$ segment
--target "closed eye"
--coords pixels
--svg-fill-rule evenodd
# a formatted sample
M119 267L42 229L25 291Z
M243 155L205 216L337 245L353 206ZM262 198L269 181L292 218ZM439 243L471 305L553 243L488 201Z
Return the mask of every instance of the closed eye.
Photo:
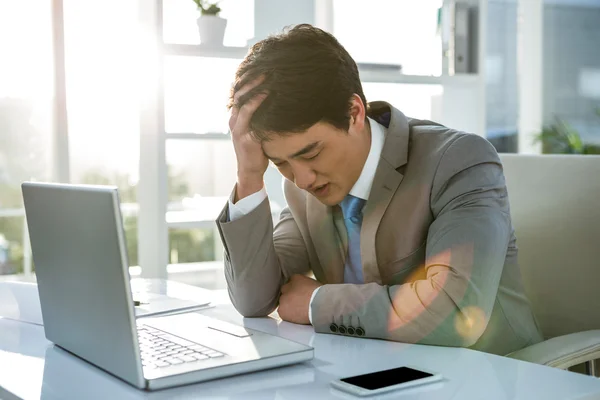
M313 160L314 159L318 156L319 156L320 152L317 153L313 156L309 157L305 157L305 159L309 160Z

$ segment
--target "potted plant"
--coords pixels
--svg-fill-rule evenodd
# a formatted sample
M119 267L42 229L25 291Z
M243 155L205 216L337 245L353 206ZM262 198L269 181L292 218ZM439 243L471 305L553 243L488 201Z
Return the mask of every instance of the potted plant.
M536 136L534 142L542 142L542 154L600 154L600 145L587 143L584 143L578 131L565 121L555 116L555 123L543 128L542 132ZM600 108L596 112L600 116Z
M227 22L227 20L219 16L221 9L218 4L219 2L204 0L193 0L201 14L197 21L200 36L201 44L208 46L222 46Z

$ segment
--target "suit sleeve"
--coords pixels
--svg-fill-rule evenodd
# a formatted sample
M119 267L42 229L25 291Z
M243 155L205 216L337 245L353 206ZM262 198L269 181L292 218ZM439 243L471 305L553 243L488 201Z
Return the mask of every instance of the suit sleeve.
M331 321L351 321L355 327L359 320L366 336L403 342L465 347L473 345L484 332L490 317L498 289L511 232L509 206L501 162L493 146L483 138L473 135L463 135L453 141L442 156L435 174L430 197L430 205L434 220L428 231L425 264L419 274L423 278L395 286L382 286L375 283L360 285L324 285L314 299L312 310L316 331L328 332Z
M287 208L282 211L277 225L274 227L268 198L262 201L258 207L237 219L229 221L227 204L216 221L224 248L224 266L229 295L234 306L244 317L259 317L268 315L277 307L281 285L294 274L306 274L310 269L306 248L296 222Z

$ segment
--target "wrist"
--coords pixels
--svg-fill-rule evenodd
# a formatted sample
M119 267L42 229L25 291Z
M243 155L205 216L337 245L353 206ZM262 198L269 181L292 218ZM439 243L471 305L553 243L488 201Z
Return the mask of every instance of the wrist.
M261 190L264 185L262 176L243 177L238 174L238 177L236 187L236 191L235 202L236 202L257 192Z

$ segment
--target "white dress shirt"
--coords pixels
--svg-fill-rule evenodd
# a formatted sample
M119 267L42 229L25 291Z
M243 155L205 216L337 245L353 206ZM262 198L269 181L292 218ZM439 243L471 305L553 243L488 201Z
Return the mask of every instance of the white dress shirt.
M367 159L359 177L349 194L362 199L368 200L384 143L387 129L382 125L368 117L371 129L371 145ZM261 190L234 203L234 193L229 200L229 220L233 221L251 212L262 203L267 196L266 190L263 186ZM309 319L312 325L312 317L311 308L312 302L319 288L316 288L312 294L309 306Z

